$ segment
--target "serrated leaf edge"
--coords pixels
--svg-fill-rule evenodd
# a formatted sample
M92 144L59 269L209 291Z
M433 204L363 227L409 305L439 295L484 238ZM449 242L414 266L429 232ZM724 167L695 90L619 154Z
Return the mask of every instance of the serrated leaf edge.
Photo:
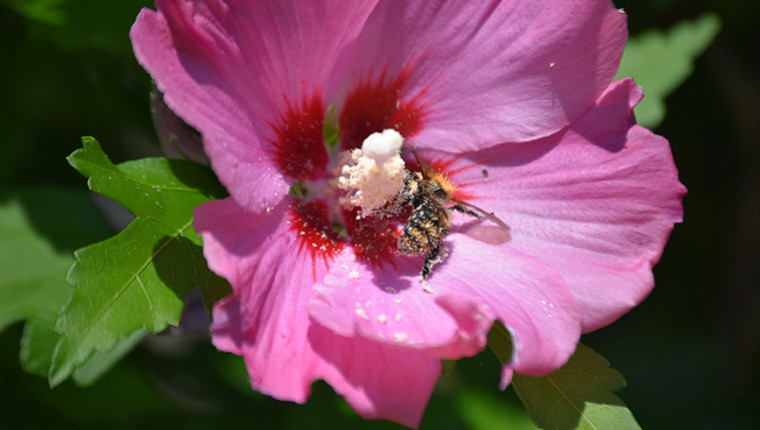
M67 365L56 369L57 359L60 348L66 338L64 316L74 297L74 291L67 302L62 309L61 315L56 323L55 330L62 336L55 348L48 378L51 388L57 386L72 374L75 368L83 363L97 351L103 353L107 353L113 350L119 342L127 339L138 330L145 329L155 334L167 327L171 323L167 322L154 332L143 324L130 333L119 335L117 340L102 350L94 347L84 357L77 357ZM126 290L138 280L140 276L170 244L174 243L178 238L183 237L188 230L192 228L192 220L185 224L166 240L161 245L128 281L125 281L116 294L98 313L94 321L100 321L105 315L118 301L124 294ZM73 287L77 288L74 272L76 268L80 252L87 248L82 248L74 252L76 260L69 270L67 280ZM152 217L137 217L133 222L140 220L150 220L167 225L159 220ZM141 284L141 286L147 301L151 302L148 293ZM92 326L87 328L85 338L90 337ZM103 243L118 237L118 235L96 244Z

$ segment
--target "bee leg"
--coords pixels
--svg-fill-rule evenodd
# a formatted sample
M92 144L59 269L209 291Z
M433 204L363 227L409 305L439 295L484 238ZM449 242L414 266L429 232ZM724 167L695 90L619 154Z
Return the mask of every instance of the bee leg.
M427 256L423 265L421 276L423 280L427 279L433 266L435 265L437 257L440 251L440 245L431 250L431 251Z
M473 211L468 208L462 204L456 204L449 209L454 210L461 212L476 218L481 218L481 215L480 215Z
M424 282L428 278L433 267L444 259L447 254L446 248L441 244L433 248L427 256L423 265L421 276Z

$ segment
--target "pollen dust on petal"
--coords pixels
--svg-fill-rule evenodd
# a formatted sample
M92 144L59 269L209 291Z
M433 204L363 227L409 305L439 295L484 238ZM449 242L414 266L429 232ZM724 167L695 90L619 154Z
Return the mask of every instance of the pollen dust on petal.
M370 217L360 217L357 209L342 211L349 242L353 245L354 253L359 260L377 267L386 264L394 265L393 259L397 249L397 240L398 234L393 223L388 218Z
M308 253L312 259L313 264L318 260L322 260L327 268L329 262L340 252L344 245L343 240L331 227L327 204L320 200L299 200L295 201L291 207L290 221L291 229L296 232L299 243L299 253Z

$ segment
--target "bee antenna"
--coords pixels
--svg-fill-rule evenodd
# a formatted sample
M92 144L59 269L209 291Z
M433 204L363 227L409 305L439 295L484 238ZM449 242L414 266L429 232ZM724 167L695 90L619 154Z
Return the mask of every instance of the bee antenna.
M430 172L429 166L419 157L416 147L412 146L413 145L408 145L409 150L411 151L414 156L417 163L424 177L428 178L431 177Z

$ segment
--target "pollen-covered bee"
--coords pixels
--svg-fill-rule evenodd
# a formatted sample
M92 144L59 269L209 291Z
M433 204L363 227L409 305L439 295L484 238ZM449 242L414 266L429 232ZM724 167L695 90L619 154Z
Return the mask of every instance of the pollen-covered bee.
M451 228L449 210L455 210L477 218L485 217L495 223L506 232L510 229L506 225L492 214L452 196L455 186L440 172L423 163L413 148L412 151L420 168L419 173L407 170L403 189L398 195L394 207L401 208L411 202L413 210L398 239L397 247L400 254L413 256L426 255L421 274L423 281L427 279L434 265L442 261L446 254L446 249L442 242ZM479 214L469 208L475 209Z

